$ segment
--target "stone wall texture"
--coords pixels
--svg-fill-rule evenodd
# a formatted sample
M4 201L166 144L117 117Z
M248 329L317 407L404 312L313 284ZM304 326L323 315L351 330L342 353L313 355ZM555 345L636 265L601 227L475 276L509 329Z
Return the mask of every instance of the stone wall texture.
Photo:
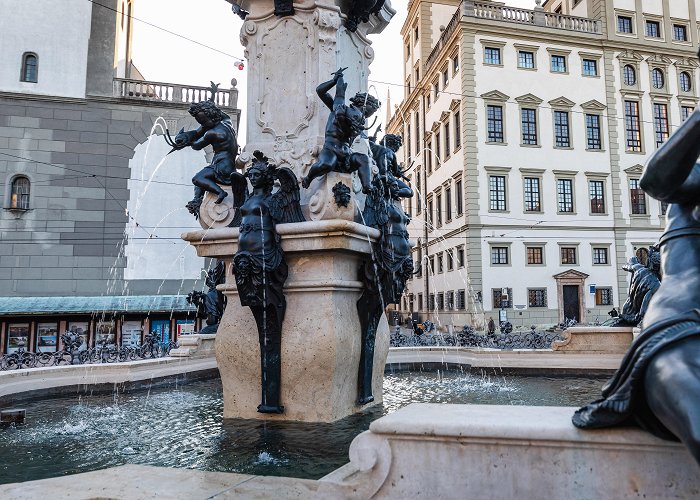
M128 219L126 208L129 197L128 180L130 176L129 162L137 145L146 141L156 118L162 116L178 121L189 117L185 106L178 108L118 101L113 99L82 99L42 98L0 94L0 216L0 295L40 296L53 295L118 295L127 291L132 294L173 293L193 288L195 282L183 283L179 280L140 280L124 283L125 260L123 256L124 232ZM11 210L10 185L17 175L25 176L31 181L30 210ZM167 186L152 191L152 196L167 196Z

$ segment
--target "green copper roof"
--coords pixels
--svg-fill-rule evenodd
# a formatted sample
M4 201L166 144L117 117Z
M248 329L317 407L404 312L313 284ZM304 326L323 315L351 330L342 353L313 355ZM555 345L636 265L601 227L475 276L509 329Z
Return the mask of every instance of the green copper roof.
M60 314L77 313L88 314L92 313L131 312L145 313L150 312L182 312L195 311L194 307L188 304L184 295L145 295L141 296L51 297L0 297L0 316L11 316L33 314Z

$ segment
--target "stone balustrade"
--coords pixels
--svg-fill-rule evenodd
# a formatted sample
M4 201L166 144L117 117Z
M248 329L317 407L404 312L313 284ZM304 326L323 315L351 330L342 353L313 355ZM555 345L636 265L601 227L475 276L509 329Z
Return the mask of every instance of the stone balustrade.
M482 2L471 0L464 0L443 32L425 62L425 70L429 69L436 61L441 51L459 23L461 16L497 21L566 30L590 34L602 34L602 23L598 20L558 14L546 12L539 6L532 10L508 6L501 2Z
M114 78L113 96L117 98L130 99L160 103L169 103L186 105L208 99L210 95L210 87L205 87L158 82L119 78ZM237 105L238 91L235 87L219 90L215 97L216 105L223 109L235 109Z

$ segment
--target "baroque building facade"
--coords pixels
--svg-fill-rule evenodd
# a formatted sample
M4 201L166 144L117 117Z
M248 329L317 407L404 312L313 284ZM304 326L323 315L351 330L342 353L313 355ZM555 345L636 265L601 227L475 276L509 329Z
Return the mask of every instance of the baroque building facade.
M163 338L173 338L178 330L194 328L193 313L184 296L194 288L203 289L205 263L180 237L181 232L200 227L183 206L192 195L191 175L207 163L206 152L187 151L165 157L169 149L162 137L152 134L197 126L187 110L191 102L209 98L208 88L147 81L131 63L134 0L65 1L31 0L20 2L0 0L0 204L0 354L18 348L55 350L60 345L56 334L69 329L81 329L90 345L103 336L115 343L153 329L156 322ZM236 128L241 112L236 108L237 89L218 91L216 103L230 115Z
M418 197L404 206L413 219L410 233L417 242L414 252L417 270L399 307L401 312L442 325L484 324L489 317L506 319L517 326L558 323L568 318L585 323L602 322L613 307L619 308L627 296L628 273L620 269L636 251L656 242L664 226L666 207L639 190L638 181L645 161L698 105L698 67L696 50L700 27L699 0L558 0L536 1L533 9L512 8L498 1L412 0L403 30L405 91L387 129L405 137L400 155Z

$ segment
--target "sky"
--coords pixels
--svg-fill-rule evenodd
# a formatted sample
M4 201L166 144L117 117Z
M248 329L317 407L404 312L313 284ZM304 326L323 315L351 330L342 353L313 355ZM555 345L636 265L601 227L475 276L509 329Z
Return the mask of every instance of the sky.
M133 62L147 80L154 81L204 86L208 87L210 81L221 84L221 88L229 88L231 79L236 78L239 91L238 107L242 109L241 130L245 121L246 78L248 67L240 70L234 65L241 59L246 59L239 38L242 21L232 13L230 4L224 0L142 0L135 2L133 36ZM383 34L370 36L375 52L375 59L371 67L370 85L373 85L380 100L385 103L388 89L391 94L392 105L400 102L403 92L402 86L403 78L402 60L403 46L400 31L406 16L408 0L390 0L397 13ZM507 5L526 8L534 8L535 0L506 0ZM239 134L245 144L245 133L242 129ZM385 112L379 112L380 119L384 118ZM170 31L166 32L151 25Z

